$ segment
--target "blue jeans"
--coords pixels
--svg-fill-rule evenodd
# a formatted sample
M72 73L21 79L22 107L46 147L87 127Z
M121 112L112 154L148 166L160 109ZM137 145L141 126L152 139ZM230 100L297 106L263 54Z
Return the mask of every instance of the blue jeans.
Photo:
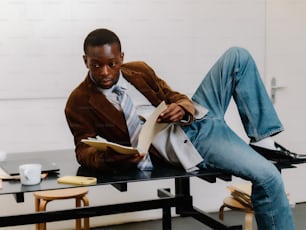
M251 140L259 140L265 137L271 136L281 132L283 128L271 103L257 69L255 62L247 51L241 48L231 48L225 52L208 73L191 99L209 109L208 114L201 120L194 121L191 125L182 127L194 145L202 156L204 160L200 167L220 169L252 182L252 202L257 224L259 230L288 230L295 229L293 218L280 173L274 165L256 152L235 133L231 129L226 123L224 119L224 115L228 107L231 98L233 97L236 104L246 133Z

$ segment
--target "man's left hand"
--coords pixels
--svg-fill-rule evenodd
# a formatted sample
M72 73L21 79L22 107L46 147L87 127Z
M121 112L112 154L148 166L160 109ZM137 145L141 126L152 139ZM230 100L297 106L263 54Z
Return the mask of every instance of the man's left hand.
M185 112L183 108L177 104L175 103L170 103L172 104L168 105L167 109L166 109L160 114L158 119L156 120L160 123L167 123L178 122L182 120L185 114Z

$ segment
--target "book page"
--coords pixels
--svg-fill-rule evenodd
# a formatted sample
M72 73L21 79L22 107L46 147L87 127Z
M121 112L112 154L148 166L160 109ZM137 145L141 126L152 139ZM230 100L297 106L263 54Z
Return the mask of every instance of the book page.
M7 177L9 177L9 174L6 173L5 170L3 170L0 166L0 177L1 179Z
M87 144L96 148L100 151L105 151L109 147L115 151L122 154L132 154L147 153L152 142L156 134L162 130L162 129L168 125L165 123L156 123L157 119L162 111L164 111L167 107L164 100L155 110L145 123L144 123L139 135L138 145L137 148L121 145L116 143L110 142L103 138L98 136L95 138L90 137L86 139L81 139L82 142Z
M116 143L110 142L105 139L100 138L102 137L97 137L97 139L93 138L85 139L81 140L82 142L87 144L93 147L100 151L105 151L108 149L106 148L111 148L115 151L122 154L139 154L137 148L135 148L128 146L121 145Z
M165 123L158 123L156 122L161 112L163 112L167 107L167 106L164 101L159 104L159 105L152 114L149 118L144 124L140 132L139 137L138 144L137 148L140 153L147 153L152 142L156 134L166 127L169 124Z
M228 189L232 192L238 192L245 195L250 196L251 196L252 188L252 184L250 183L243 183L239 184L236 184L227 186Z

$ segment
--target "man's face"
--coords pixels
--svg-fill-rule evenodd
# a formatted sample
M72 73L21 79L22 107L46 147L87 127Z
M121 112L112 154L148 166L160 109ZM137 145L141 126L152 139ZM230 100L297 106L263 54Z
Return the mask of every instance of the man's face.
M112 44L106 44L102 46L89 46L87 49L87 53L83 57L85 64L89 70L93 78L96 82L101 88L106 89L110 88L118 81L120 72L120 68L123 62L124 54L120 50L118 44L114 43Z

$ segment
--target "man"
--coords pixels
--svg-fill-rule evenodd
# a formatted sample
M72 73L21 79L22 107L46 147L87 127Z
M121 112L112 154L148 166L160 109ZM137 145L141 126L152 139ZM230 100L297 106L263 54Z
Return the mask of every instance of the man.
M77 160L81 165L103 171L121 170L135 168L144 160L144 154L129 156L117 153L110 149L102 153L80 141L85 138L100 136L110 141L125 145L132 145L123 109L116 91L118 87L131 97L138 115L147 118L159 103L165 101L168 106L159 116L158 122L174 124L184 131L184 135L189 138L175 143L183 145L190 142L204 160L196 166L200 168L213 168L222 170L252 182L252 202L259 229L268 229L287 230L294 229L293 218L280 174L274 165L259 154L254 149L268 157L299 163L305 161L305 156L292 153L273 141L272 136L282 131L282 126L266 92L252 57L246 50L239 48L231 48L217 61L201 83L191 100L186 96L172 90L165 81L159 78L149 66L142 62L133 62L123 64L124 56L119 38L113 32L106 29L98 29L91 32L84 41L84 62L89 71L85 79L70 95L65 110L67 121L74 137ZM250 139L249 146L228 127L224 120L224 115L232 96L235 100L246 132ZM164 158L157 150L159 146L155 143L148 152L153 164L164 163L171 160ZM195 109L193 101L207 108L208 112L200 119L195 119ZM184 154L191 154L187 150Z

